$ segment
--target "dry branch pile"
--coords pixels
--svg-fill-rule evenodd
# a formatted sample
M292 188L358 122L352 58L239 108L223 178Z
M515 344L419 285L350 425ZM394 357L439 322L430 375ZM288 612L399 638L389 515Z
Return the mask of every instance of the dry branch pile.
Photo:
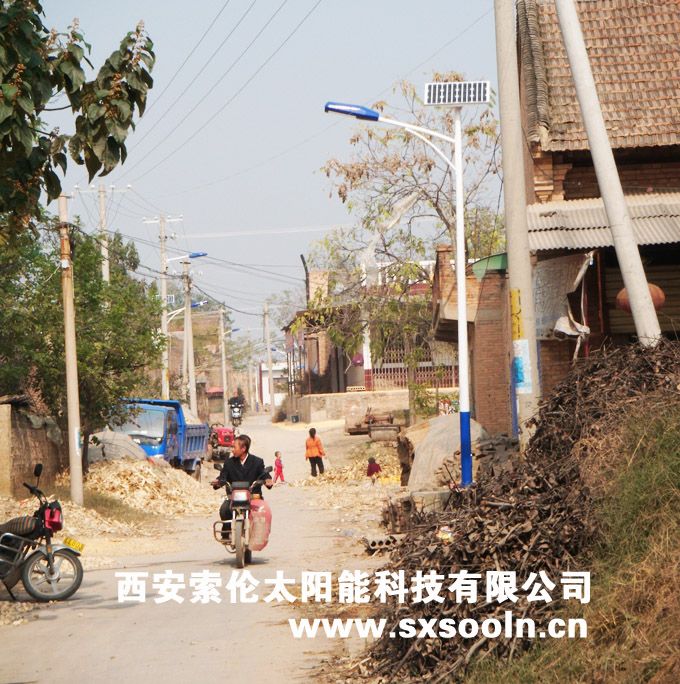
M591 509L591 496L580 475L580 467L589 458L583 447L594 436L615 428L625 407L651 393L680 402L680 345L663 341L655 350L643 350L636 346L600 352L575 368L542 405L527 456L513 471L482 475L474 490L454 493L453 509L430 517L422 527L410 533L393 555L389 570L404 570L407 578L414 576L417 570L433 570L445 576L463 569L484 575L487 570L516 570L519 587L531 572L545 571L554 582L564 570L585 570L584 555L596 531ZM351 678L358 672L387 681L454 681L464 670L473 657L509 657L533 643L523 639L486 639L480 635L474 639L422 639L382 638L372 646L370 657L352 666ZM511 609L515 617L533 617L539 630L562 603L527 602L525 592L518 592L518 603L485 604L483 580L478 603L454 603L451 594L444 591L445 603L389 603L382 614L387 620L386 634L397 629L400 618L453 618L456 623L469 616L478 622L495 616L503 623L503 611ZM559 583L552 597L561 598Z

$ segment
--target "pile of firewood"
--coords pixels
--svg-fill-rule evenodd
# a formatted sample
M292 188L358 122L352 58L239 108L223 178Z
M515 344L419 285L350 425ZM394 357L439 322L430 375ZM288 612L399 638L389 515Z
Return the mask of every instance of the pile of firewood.
M452 593L442 592L444 603L388 603L380 615L388 620L384 635L397 631L400 618L453 618L457 624L465 617L481 623L485 618L498 618L502 624L504 611L512 610L514 618L525 617L534 619L537 630L545 627L554 610L563 607L560 592L554 602L528 601L525 591L519 591L517 604L484 601L484 572L491 570L516 571L518 588L531 573L545 572L556 583L564 570L588 570L587 551L596 533L591 496L580 475L579 465L589 456L582 448L585 438L614 427L624 408L650 394L667 394L670 400L680 401L680 345L663 341L655 350L644 350L635 346L600 352L576 367L543 403L535 422L536 429L524 460L517 462L514 468L482 474L474 488L453 492L453 505L423 521L420 527L409 533L393 554L388 570L403 570L408 579L419 571L433 570L444 576L464 570L482 575L478 602L454 602ZM485 638L481 633L475 639L406 638L385 636L374 643L369 656L352 665L347 677L353 681L358 674L378 678L382 681L456 681L473 659L492 656L507 659L534 642L520 638Z

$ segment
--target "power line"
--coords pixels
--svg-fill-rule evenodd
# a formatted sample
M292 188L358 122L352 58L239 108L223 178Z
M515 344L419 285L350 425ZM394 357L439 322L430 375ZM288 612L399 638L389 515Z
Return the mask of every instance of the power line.
M217 21L223 12L229 4L231 0L226 0L207 28L201 36L196 44L192 48L181 64L170 79L165 87L149 106L146 111L147 114L160 100L167 91L193 54L202 43L205 38ZM224 44L224 41L220 46Z
M230 99L215 112L182 143L144 173L133 180L139 180L149 174L182 149L201 132L234 101L257 76L282 49L297 32L316 9L320 5L323 0L318 0L313 6L305 15L302 19L280 44L240 88L234 93Z
M151 155L165 143L172 135L203 103L216 89L217 87L246 54L287 3L289 0L283 0L282 4L278 7L265 23L246 47L211 86L202 97L198 98L195 104L165 136L146 154L145 159ZM234 32L255 4L256 0L253 1L227 38ZM171 107L188 91L192 84L190 83L187 87L165 112L162 118L169 112ZM144 160L140 159L137 163L125 173L129 173Z
M226 308L233 311L246 315L260 317L261 319L262 314L250 312L238 309L234 307L227 305L226 303L220 302L214 296L210 294L200 287L194 282L193 285L197 290L214 301L221 304ZM205 287L210 287L209 285Z
M177 196L214 186L223 183L260 168L296 150L323 135L339 124L338 120L328 125L319 131L307 137L277 153L251 166L231 174L225 177L168 195L162 196ZM407 76L426 64L479 23L483 19L491 13L491 7L439 48L426 59L407 72ZM389 91L392 86L388 86L371 99L376 100Z
M194 84L196 79L201 75L208 66L212 60L222 48L251 11L257 0L253 0L236 24L193 77L187 85L166 109L160 117L156 121L154 127L149 129L135 145L135 149L140 146L150 133L156 130L156 127L191 88ZM200 98L194 108L180 121L180 125L202 102L204 98ZM176 130L177 126L148 153L150 154ZM142 161L142 160L126 171L129 172ZM221 77L222 79L231 68L230 69ZM209 96L211 91L207 91ZM236 62L231 64L234 66Z

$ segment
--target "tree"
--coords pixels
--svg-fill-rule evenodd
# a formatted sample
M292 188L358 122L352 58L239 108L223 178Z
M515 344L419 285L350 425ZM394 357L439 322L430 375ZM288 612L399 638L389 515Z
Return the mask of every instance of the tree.
M424 142L401 129L367 125L349 139L356 152L350 161L331 159L323 166L338 196L360 219L354 228L336 231L316 245L310 261L315 267L329 271L329 291L314 294L303 323L308 328L327 331L331 340L351 355L361 350L366 331L370 331L371 356L379 361L388 349L402 348L409 381L409 406L415 415L415 370L431 347L431 273L419 264L434 257L434 244L443 239L455 241L456 208L455 181L448 165ZM503 236L498 215L498 125L489 106L464 119L464 136L466 253L477 259L503 249ZM454 137L454 111L424 107L413 85L403 80L396 88L408 113L397 118ZM462 80L458 74L434 74L434 81ZM439 140L437 144L452 159L453 150ZM423 229L420 223L424 219L434 219L434 226ZM384 112L388 103L378 102L373 107Z
M357 131L350 139L356 155L349 161L330 159L323 168L339 198L348 205L349 210L359 214L361 228L374 235L385 216L401 201L412 195L417 197L416 203L404 217L404 226L397 244L414 240L414 225L421 219L433 219L438 223L428 238L433 242L447 236L454 244L456 215L455 180L449 166L422 141L400 128L384 127L371 124ZM498 123L490 106L467 114L463 121L463 155L465 183L466 252L469 258L482 258L502 249L504 242L497 216L499 195L499 142ZM395 88L401 96L398 119L454 137L455 120L452 108L425 107L413 84L403 80ZM461 75L454 73L434 73L434 81L462 81ZM447 143L437 140L436 144L452 160L454 151ZM388 108L387 102L378 102L372 106L381 112ZM388 246L384 241L376 247L390 257Z
M148 91L154 85L150 74L155 60L152 44L141 23L123 38L118 49L112 53L92 80L87 80L83 65L93 66L85 55L91 52L75 21L66 34L48 30L41 19L45 13L37 0L0 0L0 242L4 242L36 224L42 217L40 198L43 192L50 202L61 194L61 182L56 171L66 172L69 157L79 165L85 164L90 181L98 173L105 175L127 158L126 137L134 125L135 111L140 117L144 112ZM62 134L58 129L46 130L43 117L45 112L69 108L75 117L75 132L71 135ZM52 106L60 95L65 95L68 104Z
M96 239L75 229L72 236L74 262L80 407L86 467L86 449L89 435L105 426L123 421L127 415L121 398L144 394L148 383L148 370L157 364L163 343L159 328L161 305L155 289L130 274L138 265L138 257L133 245L124 243L118 234L110 243L111 278L109 283L102 281L100 245ZM59 246L55 231L46 231L38 242L26 233L17 238L16 250L11 249L0 251L0 295L14 304L0 310L0 393L28 392L65 427L66 417L64 341L59 270Z

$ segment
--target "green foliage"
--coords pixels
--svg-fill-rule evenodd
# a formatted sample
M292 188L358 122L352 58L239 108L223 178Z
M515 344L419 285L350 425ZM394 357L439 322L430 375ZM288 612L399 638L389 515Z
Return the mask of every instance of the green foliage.
M111 279L108 284L102 280L99 242L75 230L72 236L80 406L83 433L94 431L121 418L118 401L121 397L144 393L146 370L158 362L163 342L159 332L160 302L154 289L129 275L128 270L138 262L133 245L123 245L118 235L110 243ZM36 241L26 234L19 236L14 244L0 252L0 295L13 305L0 309L0 393L29 392L53 415L64 424L66 413L64 342L64 326L59 263L59 246L54 233L47 231Z
M134 114L143 115L148 92L154 83L150 75L155 59L151 42L140 23L135 30L126 35L92 80L87 80L83 65L92 66L86 56L90 51L75 21L66 34L49 31L43 23L42 5L34 0L3 0L0 4L0 242L4 242L28 228L41 218L40 197L44 192L49 202L61 194L61 182L57 171L66 172L69 157L78 164L86 166L90 181L98 173L103 176L125 161L127 154L125 143L129 131L134 128ZM75 132L69 136L57 130L44 130L43 112L55 109L70 108L75 117ZM68 103L65 107L49 107L50 103L59 95L65 95Z

